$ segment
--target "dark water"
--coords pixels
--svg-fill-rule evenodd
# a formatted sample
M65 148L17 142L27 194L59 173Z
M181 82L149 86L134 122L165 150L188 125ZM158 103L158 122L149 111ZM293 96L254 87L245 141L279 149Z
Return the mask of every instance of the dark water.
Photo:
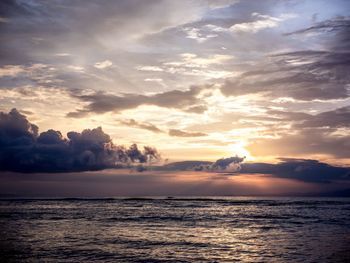
M350 199L323 199L281 198L277 199L231 198L211 199L117 199L83 200L76 199L56 200L0 200L0 250L1 262L350 262Z

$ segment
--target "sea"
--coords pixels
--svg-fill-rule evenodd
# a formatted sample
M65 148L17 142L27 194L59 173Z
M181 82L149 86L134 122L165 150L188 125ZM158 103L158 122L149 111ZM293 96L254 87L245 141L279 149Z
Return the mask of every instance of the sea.
M320 198L214 197L185 197L123 198L119 197L95 199L87 198L45 199L0 199L0 262L158 262L298 262L313 262L317 263L328 262L350 262L350 198Z

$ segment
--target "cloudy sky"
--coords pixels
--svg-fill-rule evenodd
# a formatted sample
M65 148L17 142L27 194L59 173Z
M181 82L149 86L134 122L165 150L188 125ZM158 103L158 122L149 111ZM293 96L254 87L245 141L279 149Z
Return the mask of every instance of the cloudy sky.
M103 130L92 130L93 134L104 137L101 141L121 145L139 144L155 146L167 162L185 160L204 160L211 161L230 156L246 156L246 162L280 162L281 158L311 159L339 166L350 165L350 16L350 5L348 0L260 0L183 0L179 1L165 0L72 1L56 0L50 1L6 0L0 2L0 106L4 127L7 114L14 108L12 118L39 128L38 134L48 130L61 131L62 140L76 138L65 134L71 131L80 131L101 126Z

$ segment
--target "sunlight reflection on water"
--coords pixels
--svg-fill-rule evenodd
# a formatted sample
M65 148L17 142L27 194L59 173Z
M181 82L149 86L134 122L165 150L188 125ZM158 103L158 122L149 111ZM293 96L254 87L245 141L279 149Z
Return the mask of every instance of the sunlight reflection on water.
M221 198L217 199L143 199L57 200L34 200L0 201L1 247L1 258L16 262L78 262L252 262L346 262L350 257L347 246L350 242L350 199L303 199L299 198L287 199Z

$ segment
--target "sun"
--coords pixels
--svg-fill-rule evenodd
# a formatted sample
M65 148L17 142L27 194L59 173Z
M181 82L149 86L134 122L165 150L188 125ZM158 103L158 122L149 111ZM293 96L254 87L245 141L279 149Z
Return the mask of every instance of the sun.
M227 149L228 156L236 155L240 157L245 157L246 162L247 161L251 161L255 160L255 159L245 147L246 146L246 142L241 141L233 144L230 144L226 147Z

